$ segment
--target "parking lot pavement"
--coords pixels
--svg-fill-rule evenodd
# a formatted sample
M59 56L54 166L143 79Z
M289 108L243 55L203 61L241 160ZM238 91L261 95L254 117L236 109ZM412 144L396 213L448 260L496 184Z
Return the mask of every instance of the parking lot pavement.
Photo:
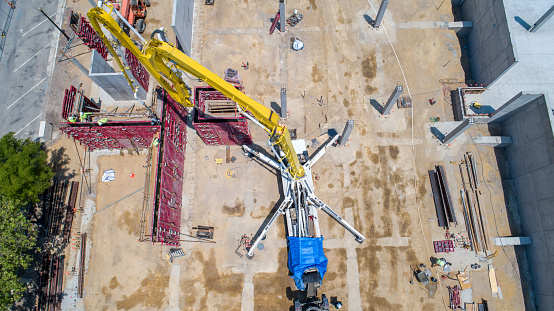
M47 100L48 89L50 85L58 43L65 44L66 39L46 17L37 10L37 4L41 6L44 12L55 22L60 26L64 10L64 0L57 1L31 2L21 1L17 2L7 34L3 54L0 60L0 112L0 135L4 135L11 131L16 133L18 138L36 138L40 122L43 118ZM2 10L9 5L2 0Z

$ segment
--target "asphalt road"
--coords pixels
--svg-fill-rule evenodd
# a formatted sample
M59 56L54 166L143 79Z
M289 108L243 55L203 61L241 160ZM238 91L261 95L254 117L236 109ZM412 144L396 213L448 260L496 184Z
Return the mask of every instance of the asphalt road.
M3 53L0 64L0 137L11 131L16 133L17 138L37 137L40 121L44 119L49 84L52 76L55 55L59 38L61 44L65 44L66 38L35 8L40 5L46 14L60 26L63 12L63 0L47 0L23 1L16 2L16 7L7 34ZM1 0L0 5L1 14L9 9L8 4Z

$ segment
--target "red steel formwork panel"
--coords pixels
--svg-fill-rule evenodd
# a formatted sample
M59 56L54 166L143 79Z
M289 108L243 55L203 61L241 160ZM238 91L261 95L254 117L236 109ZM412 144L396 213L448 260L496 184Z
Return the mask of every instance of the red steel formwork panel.
M225 95L218 91L210 87L195 87L195 95L196 107L198 111L197 119L202 120L211 120L228 119L232 119L243 118L235 108L234 114L217 118L210 115L206 113L207 107L205 103L210 100L231 101ZM237 89L242 90L242 87L238 86Z
M149 84L149 80L150 76L148 72L135 56L134 54L127 49L125 49L125 58L129 66L132 73L135 78L144 89L144 90L148 91Z
M86 45L91 49L95 49L103 58L103 59L107 60L108 50L106 46L98 35L93 28L86 19L85 17L81 17L78 26L78 30L76 34L83 42Z
M205 143L212 146L223 145L248 145L252 144L252 141L248 126L247 120L244 118L234 122L229 121L225 122L197 122L193 124L198 134Z
M152 242L175 246L179 245L182 203L183 177L186 146L186 122L187 112L185 108L162 91L165 111L163 121L163 127L162 132L163 136L161 152L158 157L158 163L156 183L156 199L154 202L152 229L151 235Z
M100 111L100 107L98 106L91 100L87 97L83 95L83 106L82 108L83 112L98 112Z
M65 88L65 95L63 100L63 104L61 116L63 119L67 120L71 113L72 113L75 100L75 96L77 92L77 89L73 86L71 86L69 90Z
M61 115L63 119L67 120L68 118L73 112L76 96L78 90L72 85L69 90L65 88L65 93L63 102L62 111ZM91 100L87 97L82 94L83 102L82 112L96 112L100 111L100 107L98 106Z
M212 101L216 100L229 101L222 93L210 87L195 87L195 113L193 125L201 139L208 145L250 145L252 142L247 120L237 112L217 118L206 113L207 107L205 104L208 100ZM238 90L242 90L242 86L237 86Z
M273 21L269 31L269 35L272 35L280 18L280 12L277 12L277 13Z
M79 141L81 145L86 146L89 150L104 149L131 149L136 148L140 149L147 148L151 143L154 135L160 130L160 126L152 126L149 121L142 121L140 122L130 122L126 124L120 124L116 126L106 126L108 125L99 126L92 123L80 123L73 125L69 123L65 123L66 127L61 127L60 130L69 136Z

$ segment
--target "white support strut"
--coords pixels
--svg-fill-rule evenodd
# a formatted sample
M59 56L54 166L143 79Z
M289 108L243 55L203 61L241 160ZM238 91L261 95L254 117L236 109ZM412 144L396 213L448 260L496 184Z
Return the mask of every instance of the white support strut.
M277 210L271 217L263 229L259 230L255 238L246 255L250 260L254 255L254 251L260 242L264 237L279 215L284 214L288 236L303 237L312 237L316 238L321 236L319 225L319 219L317 211L322 210L332 218L339 223L348 231L354 235L357 242L361 243L365 240L364 236L316 196L314 191L311 171L311 167L315 162L321 158L329 146L334 144L340 136L336 134L328 143L321 147L307 162L303 164L306 174L303 178L296 180L292 179L285 165L282 161L277 161L247 146L243 146L245 152L257 157L263 162L280 171L282 180L282 188L284 195L284 200ZM270 144L272 152L280 160L279 150Z

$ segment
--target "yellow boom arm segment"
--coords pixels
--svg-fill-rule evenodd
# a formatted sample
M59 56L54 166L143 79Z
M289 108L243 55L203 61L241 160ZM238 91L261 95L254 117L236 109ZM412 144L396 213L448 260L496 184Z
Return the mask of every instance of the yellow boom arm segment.
M294 179L298 179L304 176L304 169L300 163L293 147L288 129L283 125L279 123L280 117L270 109L255 101L215 74L186 55L171 44L153 38L149 41L144 42L142 52L124 32L113 17L101 7L96 7L89 10L88 16L92 26L106 45L127 79L130 85L134 88L132 81L128 76L124 66L114 49L113 44L118 44L132 52L136 57L170 95L175 100L185 106L193 107L187 85L181 78L181 71L192 74L237 103L244 113L248 113L262 125L269 135L271 143L277 145L284 154L285 162L289 172ZM107 29L118 42L110 41L102 30L100 25ZM112 11L113 7L108 4L103 4Z

